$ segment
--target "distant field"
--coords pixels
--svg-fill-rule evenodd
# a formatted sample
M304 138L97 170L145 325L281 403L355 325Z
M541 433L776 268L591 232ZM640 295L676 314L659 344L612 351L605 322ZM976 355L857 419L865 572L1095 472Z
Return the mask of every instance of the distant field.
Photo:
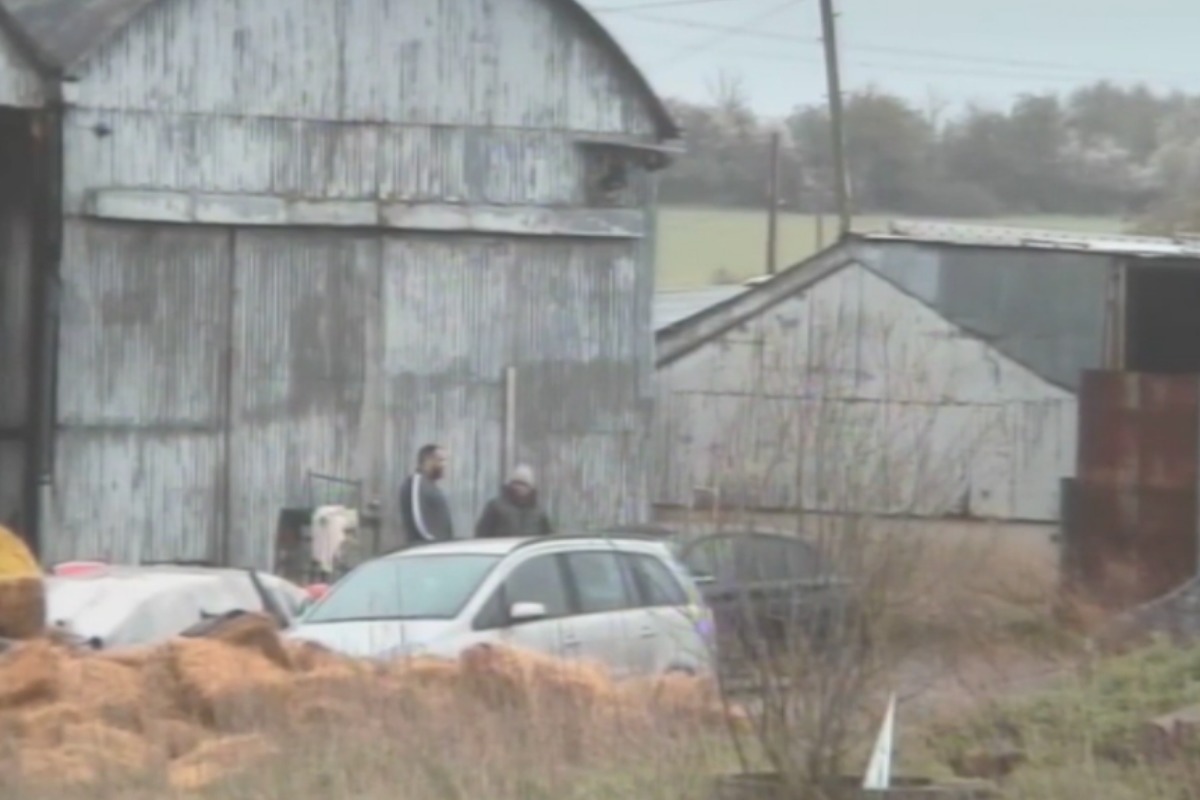
M765 271L766 213L736 210L686 208L663 208L659 214L658 285L660 289L680 289L741 280L760 275ZM815 253L819 249L816 219L810 215L789 214L779 217L779 267L783 268ZM1119 232L1124 225L1119 219L1086 217L1043 216L1039 217L1012 217L964 221L974 224L1006 224L1089 232ZM863 216L855 218L854 229L861 232L882 230L888 220L896 217ZM825 244L836 239L836 219L831 216L824 219Z

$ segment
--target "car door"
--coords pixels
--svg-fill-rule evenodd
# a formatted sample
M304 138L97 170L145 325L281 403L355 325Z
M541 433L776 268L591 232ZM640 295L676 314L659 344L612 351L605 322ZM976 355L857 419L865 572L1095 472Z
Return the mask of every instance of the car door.
M622 556L635 585L641 610L634 656L640 671L646 674L663 672L673 669L701 670L710 661L709 645L700 632L700 608L693 609L687 592L668 566L652 555L641 553L629 553Z
M618 551L606 550L572 552L563 556L576 614L565 620L562 631L564 650L569 657L606 664L618 678L639 672L636 651L630 642L641 632L637 626L639 610L627 576L619 559Z
M563 649L562 626L571 609L570 597L559 556L552 554L534 555L515 565L484 606L474 623L474 627L485 639L504 645L558 657L567 655ZM540 603L547 609L547 616L542 619L514 622L510 618L509 613L514 603Z

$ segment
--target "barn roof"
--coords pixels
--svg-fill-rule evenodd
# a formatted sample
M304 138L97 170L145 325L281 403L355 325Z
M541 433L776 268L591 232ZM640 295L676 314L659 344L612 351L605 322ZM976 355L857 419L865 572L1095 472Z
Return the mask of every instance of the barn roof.
M1098 269L1104 269L1116 257L1137 268L1164 258L1200 263L1200 236L1161 237L1060 231L993 225L974 225L954 223L898 221L890 223L886 232L849 235L829 248L764 280L756 281L746 290L719 297L714 291L708 304L700 302L673 315L656 320L657 366L666 366L745 323L837 271L853 264L878 264L880 246L926 245L934 247L1047 254L1047 263L1060 263L1052 258L1057 252L1092 257ZM1033 364L1030 368L1052 381L1062 382L1045 368ZM961 327L971 328L969 321L955 320Z
M35 46L38 59L43 67L64 70L79 63L100 46L119 32L146 8L162 0L0 0L0 5L8 11ZM652 88L647 78L603 25L576 0L556 0L566 14L570 16L609 53L618 69L625 72L647 104L655 120L660 139L666 140L679 138L681 131L663 101Z

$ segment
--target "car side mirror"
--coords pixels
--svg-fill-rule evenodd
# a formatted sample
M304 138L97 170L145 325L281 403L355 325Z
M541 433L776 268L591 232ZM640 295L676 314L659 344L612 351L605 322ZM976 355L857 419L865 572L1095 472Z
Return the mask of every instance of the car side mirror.
M548 611L545 605L541 603L531 602L517 602L512 605L509 613L509 617L512 622L527 622L546 618L548 615Z

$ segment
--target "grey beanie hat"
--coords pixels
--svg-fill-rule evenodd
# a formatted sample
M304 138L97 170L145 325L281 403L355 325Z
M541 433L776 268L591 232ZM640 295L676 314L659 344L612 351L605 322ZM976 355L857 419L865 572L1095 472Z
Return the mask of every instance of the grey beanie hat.
M531 467L522 464L514 468L510 474L508 481L510 484L515 483L523 484L531 488L536 487L534 472Z

